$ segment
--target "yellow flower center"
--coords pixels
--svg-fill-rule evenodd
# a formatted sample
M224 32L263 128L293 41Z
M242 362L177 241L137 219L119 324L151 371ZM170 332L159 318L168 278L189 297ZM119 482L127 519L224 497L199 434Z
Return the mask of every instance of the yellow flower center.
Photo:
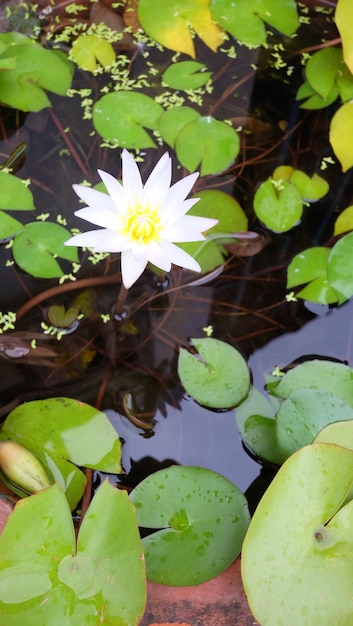
M160 224L160 216L158 208L142 207L138 205L131 207L126 222L126 232L130 239L138 243L148 243L151 241L155 241L159 240Z

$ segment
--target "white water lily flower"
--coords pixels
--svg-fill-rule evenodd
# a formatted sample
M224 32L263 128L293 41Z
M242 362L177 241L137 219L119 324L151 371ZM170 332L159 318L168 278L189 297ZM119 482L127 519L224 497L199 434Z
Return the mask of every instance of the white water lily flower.
M205 240L202 232L216 225L219 220L187 215L186 214L199 199L185 199L198 177L198 173L191 174L171 186L171 159L166 152L158 162L144 185L137 165L128 151L124 150L122 154L122 184L108 173L97 170L107 190L108 194L80 185L73 186L75 192L88 206L75 212L75 215L103 228L73 236L64 244L92 248L97 252L121 252L121 267L123 284L127 288L131 287L143 272L149 261L164 272L169 272L172 264L200 272L200 266L192 256L188 254L173 242L188 242Z

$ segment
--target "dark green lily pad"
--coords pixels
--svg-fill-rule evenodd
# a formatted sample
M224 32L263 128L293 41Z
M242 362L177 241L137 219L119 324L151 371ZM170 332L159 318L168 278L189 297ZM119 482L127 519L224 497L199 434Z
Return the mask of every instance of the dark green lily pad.
M150 475L133 490L129 497L136 507L139 525L147 528L160 529L143 539L148 580L173 586L196 585L214 577L226 569L239 554L249 521L249 514L246 499L236 486L222 476L206 468L173 466Z
M213 338L206 338L198 339L191 339L192 346L197 350L197 355L193 354L185 349L180 349L178 364L178 373L185 390L199 403L206 406L216 408L229 408L240 403L248 393L250 385L250 376L246 362L239 352L229 344Z

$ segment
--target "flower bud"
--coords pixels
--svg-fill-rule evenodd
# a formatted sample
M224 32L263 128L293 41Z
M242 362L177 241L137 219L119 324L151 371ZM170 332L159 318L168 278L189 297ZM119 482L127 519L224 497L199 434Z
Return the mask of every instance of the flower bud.
M41 463L33 453L21 445L13 441L8 440L6 441L0 441L0 470L4 477L4 481L9 487L13 487L15 492L24 492L27 494L32 494L51 486L52 482L49 478Z

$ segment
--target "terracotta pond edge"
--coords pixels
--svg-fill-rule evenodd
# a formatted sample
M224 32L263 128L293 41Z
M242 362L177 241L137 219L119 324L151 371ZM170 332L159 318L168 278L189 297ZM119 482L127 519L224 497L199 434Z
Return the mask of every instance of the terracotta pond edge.
M256 626L260 626L251 613L242 584L240 569L240 559L237 559L228 569L215 578L197 586L173 587L147 582L147 603L144 615L138 626L206 626ZM1 496L0 501L0 533L1 533L13 508L14 504Z

